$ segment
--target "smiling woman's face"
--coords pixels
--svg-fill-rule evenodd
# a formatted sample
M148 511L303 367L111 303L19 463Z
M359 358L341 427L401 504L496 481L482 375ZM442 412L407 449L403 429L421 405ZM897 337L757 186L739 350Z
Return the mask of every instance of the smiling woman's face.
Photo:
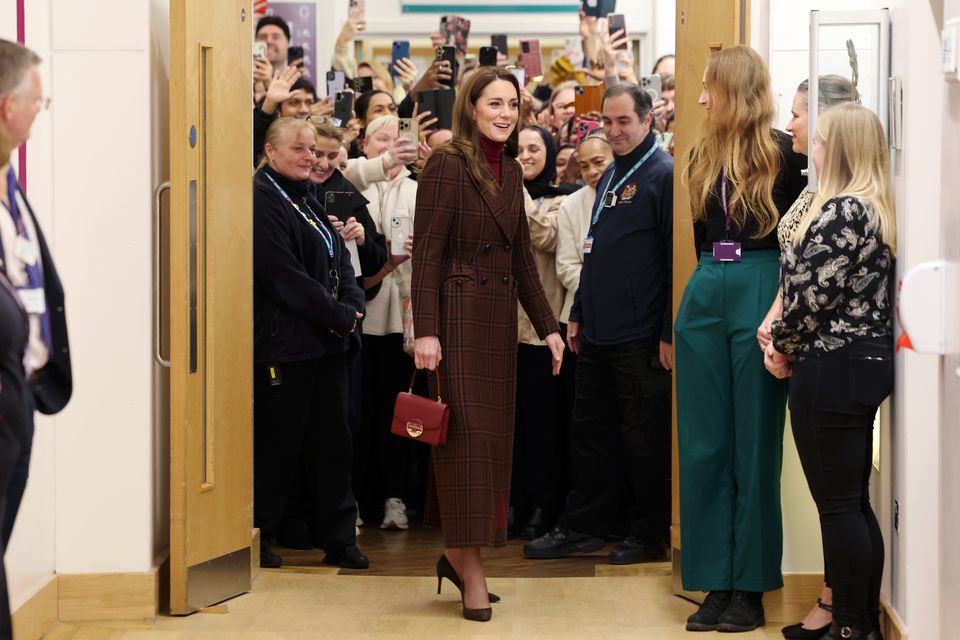
M543 172L547 155L543 140L537 131L530 129L524 129L519 134L519 147L518 159L523 169L523 176L524 180L533 180Z
M508 140L519 119L519 99L516 88L512 83L506 80L495 80L486 86L474 106L474 117L478 131L490 140L495 142L504 143Z

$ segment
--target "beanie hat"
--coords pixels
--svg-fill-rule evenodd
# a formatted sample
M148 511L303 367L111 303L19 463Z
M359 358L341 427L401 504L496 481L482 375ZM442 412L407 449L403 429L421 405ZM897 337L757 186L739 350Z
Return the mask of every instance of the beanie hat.
M257 23L255 35L258 34L263 26L271 25L279 27L285 35L288 41L290 40L291 36L289 26L283 18L273 15L268 16L264 16L259 19Z

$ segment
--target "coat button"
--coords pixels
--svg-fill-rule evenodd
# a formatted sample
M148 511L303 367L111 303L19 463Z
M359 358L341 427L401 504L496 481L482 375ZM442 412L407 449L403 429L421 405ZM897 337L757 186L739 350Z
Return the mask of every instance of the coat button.
M481 276L480 280L480 284L486 284L487 280L488 280L487 276Z
M492 249L492 245L488 243L483 248L484 252L488 252Z
M510 244L506 244L505 246L504 244L504 250L509 253L510 252L512 248Z
M507 285L508 283L509 285L509 277L505 275L502 279L503 284Z
M457 279L456 284L459 287L461 287L463 283L462 279Z

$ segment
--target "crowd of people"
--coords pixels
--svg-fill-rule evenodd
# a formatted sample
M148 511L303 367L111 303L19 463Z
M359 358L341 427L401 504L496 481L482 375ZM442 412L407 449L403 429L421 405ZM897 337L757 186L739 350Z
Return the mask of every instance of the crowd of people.
M492 616L481 551L520 537L526 559L553 559L600 549L615 538L608 561L626 565L667 559L671 518L671 387L676 377L683 585L708 595L687 623L687 630L749 631L765 623L762 595L782 586L781 457L787 406L805 473L822 521L826 585L807 619L784 629L785 638L877 638L883 543L868 497L872 421L892 385L891 303L896 224L883 133L877 116L859 105L856 84L835 75L818 78L817 126L808 149L808 80L799 85L786 133L774 129L775 108L768 69L758 54L741 45L714 52L705 63L699 102L708 115L689 156L673 160L675 59L664 55L644 78L638 77L626 34L580 12L584 67L525 79L504 53L482 67L471 54L452 62L440 54L422 74L411 59L357 61L348 45L365 27L362 11L351 11L330 58L341 100L321 96L297 60L288 61L291 29L279 17L261 17L254 36L266 52L253 60L254 524L261 531L260 566L281 567L277 547L325 550L324 563L357 570L370 567L357 542L362 526L405 531L414 519L443 528L444 548L435 569L460 590L465 618L484 622ZM0 221L0 422L1 427L0 514L6 543L26 475L33 411L57 412L69 399L70 382L61 289L42 235L7 162L41 107L37 57L18 45L0 41L0 149L5 183ZM446 443L431 448L391 433L395 398L409 388L447 403L451 416ZM674 184L689 191L698 264L673 317ZM803 174L808 154L817 168L819 190L808 191ZM585 109L578 97L596 90L599 103Z

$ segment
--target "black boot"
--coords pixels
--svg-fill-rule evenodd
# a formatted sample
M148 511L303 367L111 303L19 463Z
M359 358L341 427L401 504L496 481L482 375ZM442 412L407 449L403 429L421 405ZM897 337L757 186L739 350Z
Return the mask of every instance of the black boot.
M530 517L519 534L524 540L533 540L546 533L548 527L543 509L537 506L533 511Z
M609 563L616 565L622 565L665 561L667 556L665 547L657 540L646 540L630 535L609 552Z
M744 632L753 630L765 624L764 611L762 603L762 593L734 590L730 604L720 617L718 627L718 631L729 632Z
M342 568L351 569L368 569L370 564L369 559L361 553L356 545L349 545L336 552L328 552L323 559L322 563L328 565L338 565Z
M728 607L732 597L731 591L710 591L703 603L695 613L688 617L686 625L686 631L712 631L718 629L719 618Z
M558 525L554 529L533 541L523 545L523 556L534 559L550 559L561 558L574 553L589 553L594 552L604 547L606 543L602 538L574 531Z
M884 640L879 630L875 629L868 632L851 626L846 626L834 621L831 626L830 631L824 638L824 640Z
M282 557L272 551L267 544L261 543L260 548L260 568L279 568L282 564Z

